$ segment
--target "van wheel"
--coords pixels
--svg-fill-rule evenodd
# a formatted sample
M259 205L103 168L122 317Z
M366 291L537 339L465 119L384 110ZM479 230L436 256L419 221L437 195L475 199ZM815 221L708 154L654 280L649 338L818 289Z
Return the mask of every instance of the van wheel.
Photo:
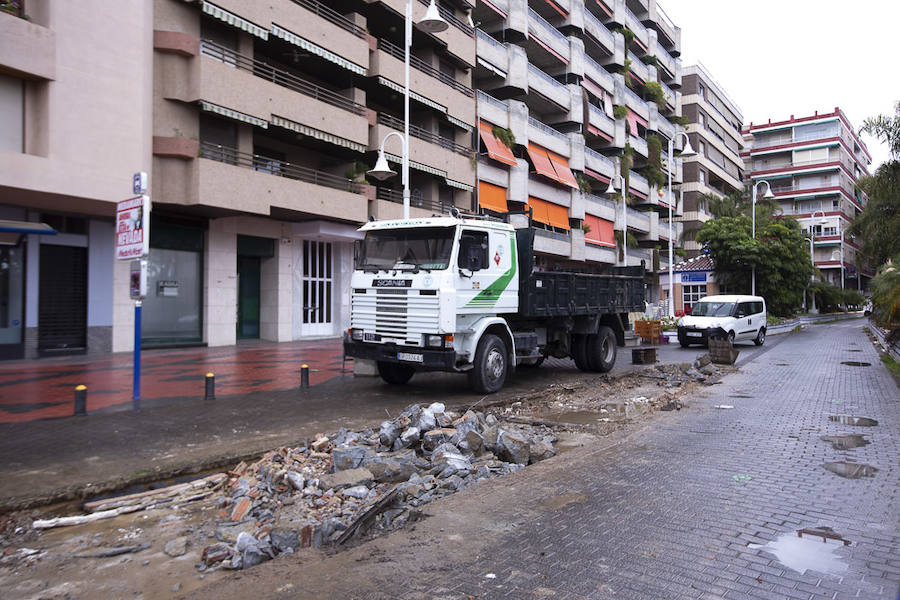
M755 345L760 346L764 345L766 335L766 331L764 327L761 327L754 341Z
M604 373L610 371L613 367L615 363L617 351L616 337L612 329L606 326L601 326L598 333L588 336L587 353L587 357L592 371Z
M576 366L580 371L587 372L591 370L590 364L588 360L588 336L581 334L571 334L571 355L575 362Z
M476 351L473 369L469 373L469 384L475 391L485 394L495 393L501 389L505 381L508 369L508 354L506 346L500 338L492 334L484 334L479 342Z
M680 346L683 348L687 348L692 344L686 340L679 340Z
M410 366L400 364L378 361L377 366L378 373L385 382L394 385L402 385L407 383L415 373L415 369Z
M735 332L733 331L729 331L727 337L728 341L733 345L733 344L735 340Z

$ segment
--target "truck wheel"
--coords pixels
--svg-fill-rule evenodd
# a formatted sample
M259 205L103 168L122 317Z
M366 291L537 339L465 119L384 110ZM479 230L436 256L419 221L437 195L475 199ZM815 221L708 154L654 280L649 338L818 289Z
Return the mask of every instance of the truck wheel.
M766 331L764 327L759 330L758 334L754 340L755 345L760 346L764 345L766 335Z
M606 326L601 326L598 333L588 336L587 353L589 363L592 371L604 373L611 370L615 363L617 351L617 347L615 335L612 329Z
M580 371L587 372L591 370L590 364L588 360L587 344L588 336L581 334L572 334L571 339L571 355L575 362L576 366Z
M394 385L402 385L407 383L415 373L414 367L400 364L378 361L377 366L378 373L385 382Z
M501 389L505 381L508 369L508 353L505 345L500 338L492 334L485 334L480 340L476 350L473 368L469 373L469 384L475 391L485 394L495 393Z

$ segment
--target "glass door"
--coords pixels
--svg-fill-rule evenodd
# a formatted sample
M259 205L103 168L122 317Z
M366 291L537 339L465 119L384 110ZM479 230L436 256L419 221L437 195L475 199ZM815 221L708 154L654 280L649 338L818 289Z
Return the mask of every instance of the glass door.
M14 359L23 358L24 354L23 338L22 334L23 328L24 250L23 246L0 246L0 359Z
M308 240L304 240L301 273L302 300L301 313L302 317L301 336L329 336L334 334L333 313L332 309L333 299L333 244L329 242L323 242Z

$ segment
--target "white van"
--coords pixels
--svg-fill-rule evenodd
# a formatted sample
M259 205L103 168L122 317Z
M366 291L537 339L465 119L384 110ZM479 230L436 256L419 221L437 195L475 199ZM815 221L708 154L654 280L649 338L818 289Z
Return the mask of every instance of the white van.
M710 336L719 337L726 337L733 342L751 340L760 347L764 342L766 334L766 305L763 297L736 295L722 295L704 297L692 306L690 312L679 320L677 332L679 342L682 347L698 344L706 345Z

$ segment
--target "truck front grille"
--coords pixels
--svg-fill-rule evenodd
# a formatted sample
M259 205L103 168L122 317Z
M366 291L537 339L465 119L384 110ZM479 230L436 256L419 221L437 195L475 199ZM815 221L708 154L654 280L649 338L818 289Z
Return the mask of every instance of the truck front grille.
M423 296L416 290L374 288L369 290L354 290L351 297L351 327L363 330L367 333L374 333L379 336L381 342L392 342L407 345L422 345L422 333L438 333L439 317L439 304L437 295Z

